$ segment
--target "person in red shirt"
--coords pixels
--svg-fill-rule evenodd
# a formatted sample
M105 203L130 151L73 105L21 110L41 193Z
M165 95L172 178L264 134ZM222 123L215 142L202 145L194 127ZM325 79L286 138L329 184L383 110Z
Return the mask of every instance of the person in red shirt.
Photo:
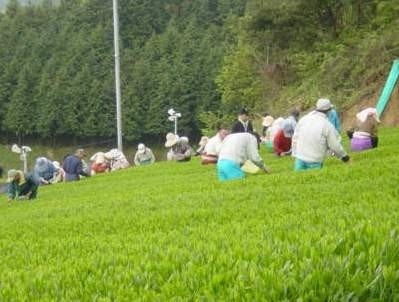
M292 137L294 132L294 128L293 124L286 120L283 123L282 128L276 134L273 141L273 146L275 153L279 156L291 155L291 151Z

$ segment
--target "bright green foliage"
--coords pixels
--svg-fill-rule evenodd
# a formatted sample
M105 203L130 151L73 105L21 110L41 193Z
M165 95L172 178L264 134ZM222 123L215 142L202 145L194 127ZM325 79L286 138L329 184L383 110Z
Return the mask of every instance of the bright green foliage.
M97 176L77 183L63 184L40 188L37 201L7 203L3 200L0 205L0 300L65 301L315 301L393 301L399 300L399 238L398 143L398 129L384 129L380 135L381 144L378 149L352 155L354 163L347 165L335 159L328 160L322 170L303 173L293 173L293 160L264 153L264 157L274 174L253 176L241 181L220 184L216 179L215 166L201 166L198 159L182 164L163 162L150 167L134 168L108 175Z
M223 68L217 82L224 101L228 103L243 102L257 111L270 111L279 114L293 104L301 104L307 107L320 97L329 97L342 108L348 107L364 98L369 98L379 93L388 73L393 60L399 57L398 33L399 1L369 0L328 0L324 1L310 0L283 0L275 1L249 0L245 16L241 17L235 27L238 36L230 54L225 56Z

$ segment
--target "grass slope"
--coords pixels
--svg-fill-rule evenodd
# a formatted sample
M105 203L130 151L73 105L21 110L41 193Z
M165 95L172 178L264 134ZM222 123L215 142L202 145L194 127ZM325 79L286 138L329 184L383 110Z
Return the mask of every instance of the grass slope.
M304 173L293 173L291 158L279 159L270 154L264 154L265 159L274 171L272 175L251 176L244 181L220 184L216 180L214 167L203 167L197 160L182 164L163 162L150 167L134 168L108 175L102 175L76 183L64 184L41 188L38 199L33 202L0 203L0 300L51 301L137 301L193 301L280 301L284 300L315 301L341 300L356 301L372 300L389 301L399 300L399 214L398 165L399 133L397 129L384 129L380 136L381 145L378 149L353 155L353 164L345 165L334 159L329 160L323 170Z

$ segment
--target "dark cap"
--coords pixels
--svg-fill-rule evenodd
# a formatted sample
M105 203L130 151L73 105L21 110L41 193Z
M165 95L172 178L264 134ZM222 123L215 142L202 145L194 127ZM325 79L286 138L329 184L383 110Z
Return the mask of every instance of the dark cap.
M239 112L240 115L249 115L249 111L245 108L241 108Z

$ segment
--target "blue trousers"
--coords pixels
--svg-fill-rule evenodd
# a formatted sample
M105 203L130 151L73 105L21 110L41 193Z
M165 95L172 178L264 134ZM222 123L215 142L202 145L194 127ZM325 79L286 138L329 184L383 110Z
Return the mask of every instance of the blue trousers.
M296 171L302 171L314 169L321 169L323 164L318 162L309 163L301 160L297 158L296 157L294 169Z
M220 181L225 181L230 180L241 179L245 178L245 174L241 169L240 165L233 161L229 160L222 159L217 162L218 177Z

